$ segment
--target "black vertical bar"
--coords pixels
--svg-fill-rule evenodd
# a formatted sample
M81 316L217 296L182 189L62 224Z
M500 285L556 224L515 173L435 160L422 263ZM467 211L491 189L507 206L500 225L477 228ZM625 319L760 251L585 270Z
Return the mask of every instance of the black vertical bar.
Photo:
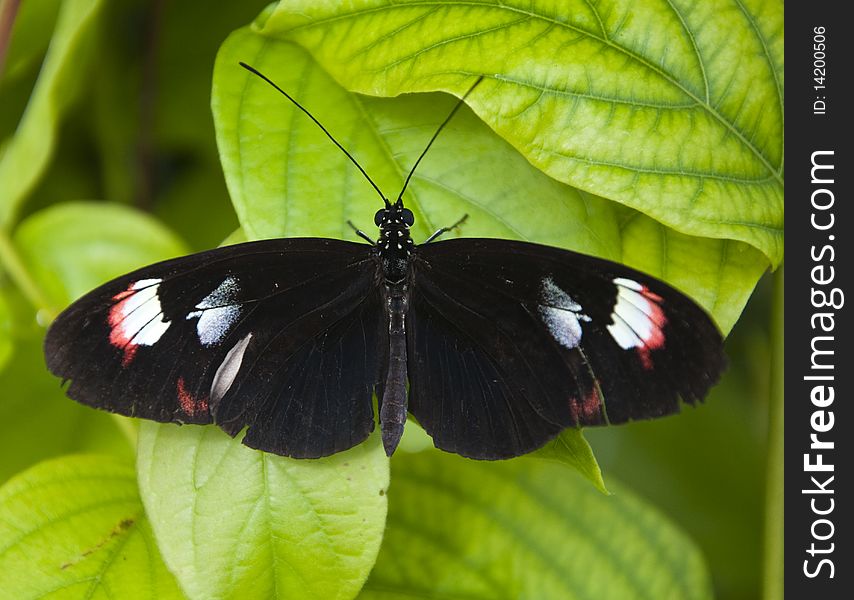
M847 2L790 2L786 4L785 77L786 168L785 309L785 593L788 598L850 598L854 592L854 537L851 530L853 475L851 467L854 424L852 385L854 362L849 347L852 341L851 271L854 264L851 240L854 231L851 148L853 97L851 90L854 54Z

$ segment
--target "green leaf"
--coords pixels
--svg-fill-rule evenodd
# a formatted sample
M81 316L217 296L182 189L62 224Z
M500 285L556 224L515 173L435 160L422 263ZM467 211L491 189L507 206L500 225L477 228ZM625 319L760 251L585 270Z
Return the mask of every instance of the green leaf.
M13 349L12 326L12 315L11 310L5 297L5 290L0 286L0 372L2 372L12 353Z
M123 598L178 599L183 597L172 576L166 569L160 557L138 496L132 467L126 463L99 456L71 456L42 463L10 480L0 490L0 587L7 598L73 598L110 599L118 594Z
M709 577L699 550L660 513L617 484L610 484L615 495L603 496L563 465L528 458L484 464L436 452L395 455L386 534L376 566L359 597L365 600L391 600L415 598L464 598L468 600L513 600L664 598L694 599L711 597Z
M97 202L69 202L47 208L27 218L15 232L14 241L22 260L27 266L31 276L39 284L54 306L62 307L98 285L112 278L144 265L186 253L186 248L183 242L156 220L142 212L120 205Z
M9 142L0 148L0 227L9 227L19 207L33 188L47 165L54 147L60 119L73 98L87 63L96 29L98 10L102 4L100 0L68 0L63 2L48 52L29 102L15 134Z
M690 0L592 3L580 0L557 4L544 0L481 1L361 0L346 3L297 0L279 3L275 12L257 25L263 34L296 41L311 51L315 59L349 90L388 97L405 92L442 90L462 94L481 73L487 77L468 101L478 115L536 166L561 181L630 206L685 234L740 240L758 248L776 266L783 253L783 3L730 0L697 3Z
M568 428L542 448L534 452L530 456L559 462L574 468L596 487L602 494L609 494L603 480L601 470L590 446L585 438L581 429Z
M389 481L388 461L376 434L357 448L320 460L294 460L252 450L214 427L164 425L144 422L140 429L137 467L141 494L165 561L191 598L285 598L324 599L352 598L358 592L374 563L380 545L386 517L386 491Z

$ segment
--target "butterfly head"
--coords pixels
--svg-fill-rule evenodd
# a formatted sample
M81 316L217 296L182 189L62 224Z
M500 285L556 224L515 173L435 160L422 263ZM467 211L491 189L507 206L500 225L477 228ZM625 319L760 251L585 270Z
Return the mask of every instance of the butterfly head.
M411 210L404 207L402 201L399 200L393 204L386 200L386 207L376 212L374 221L381 231L377 244L381 250L390 254L409 254L414 246L410 236L410 228L414 222L414 216Z

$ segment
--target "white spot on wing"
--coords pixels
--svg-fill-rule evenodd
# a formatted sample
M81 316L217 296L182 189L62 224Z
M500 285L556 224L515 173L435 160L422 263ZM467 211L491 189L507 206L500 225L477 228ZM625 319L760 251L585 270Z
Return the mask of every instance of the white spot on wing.
M636 291L620 287L619 289L617 311L622 320L626 322L641 340L649 338L654 326L650 318L652 311L649 301Z
M116 297L120 300L113 308L110 313L110 323L112 327L111 340L118 345L143 345L150 346L155 344L169 328L170 322L163 320L162 310L158 295L159 284L162 279L146 279L135 282L129 286L128 291L120 294Z
M618 277L613 280L613 283L623 288L627 288L638 292L642 290L643 286L639 283L632 280L626 278L622 278Z
M137 320L145 319L135 331L140 328L152 318L156 317L160 310L160 303L157 295L159 280L142 280L131 285L129 289L135 292L127 295L121 303L121 314L126 317L125 322Z
M250 332L235 344L227 354L216 372L211 386L210 399L210 404L212 409L217 405L231 387L240 369L245 352L252 337L252 333Z
M148 287L155 286L162 282L162 279L144 279L133 283L129 288L133 290L139 290Z
M197 330L200 341L203 345L208 346L215 344L222 340L227 333L230 327L238 317L240 312L239 306L229 305L190 313L187 318L192 317L199 316L199 321L197 325Z
M617 300L612 313L612 323L606 327L619 346L624 349L649 346L658 347L663 343L662 328L665 322L665 318L661 308L653 299L660 299L635 281L623 278L615 278L614 282L617 286Z
M619 318L619 312L617 316L612 324L607 325L607 329L610 333L617 344L624 349L628 349L642 345L642 341L634 332L623 319Z
M130 344L139 345L152 346L157 342L168 329L171 323L163 320L161 315L147 323L131 340Z
M590 317L581 312L582 307L565 292L557 286L551 278L544 278L542 285L542 300L543 304L539 306L539 312L553 337L560 344L569 349L575 348L579 345L582 335L582 329L580 321L591 321Z
M540 306L540 313L549 330L556 341L566 348L571 349L577 347L581 339L582 331L577 315L573 312L551 307Z
M187 319L198 317L197 332L202 345L208 346L218 343L224 338L230 328L238 318L241 310L240 306L232 303L239 289L236 278L229 276L210 294L195 306L199 310L188 313Z

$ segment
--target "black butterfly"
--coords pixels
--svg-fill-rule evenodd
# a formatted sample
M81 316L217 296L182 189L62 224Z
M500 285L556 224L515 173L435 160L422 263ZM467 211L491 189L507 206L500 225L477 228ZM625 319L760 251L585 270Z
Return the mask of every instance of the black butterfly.
M687 297L661 281L620 264L544 245L497 239L457 239L434 241L446 227L418 246L409 235L415 218L399 197L393 204L383 196L385 207L374 215L380 234L376 243L357 230L371 245L331 239L307 238L265 240L220 248L148 266L103 285L72 304L52 323L44 347L49 371L71 382L66 394L84 404L130 416L165 422L216 424L232 436L247 428L243 443L256 449L297 458L322 457L350 448L366 439L375 426L372 398L376 392L384 447L389 456L396 450L409 411L441 449L477 459L509 458L535 450L566 428L656 417L677 412L680 398L693 405L705 396L725 368L721 335L706 313ZM260 73L243 65L270 83L316 121L304 108ZM435 133L417 164L454 112Z

